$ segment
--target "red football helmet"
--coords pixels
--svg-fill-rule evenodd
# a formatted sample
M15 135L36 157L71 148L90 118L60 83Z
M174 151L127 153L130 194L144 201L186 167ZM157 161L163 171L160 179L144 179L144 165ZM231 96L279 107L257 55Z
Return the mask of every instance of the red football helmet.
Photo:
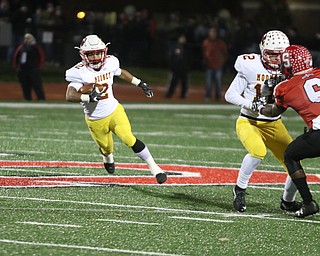
M82 41L80 45L80 47L76 47L74 48L79 49L79 53L82 59L83 64L95 70L100 70L103 65L104 65L107 55L107 45L111 43L106 44L96 35L87 35ZM100 55L98 59L91 60L87 57L91 54L96 54Z
M263 35L263 36L259 45L260 50L261 54L261 59L264 65L268 68L274 70L278 70L280 67L280 56L283 51L290 45L288 37L282 31L276 30L272 30Z
M293 75L297 75L302 74L309 71L313 69L313 63L312 56L309 50L304 47L300 45L292 45L288 47L287 47L283 53L282 54L281 60L282 70L283 74L285 74L287 79L293 76Z

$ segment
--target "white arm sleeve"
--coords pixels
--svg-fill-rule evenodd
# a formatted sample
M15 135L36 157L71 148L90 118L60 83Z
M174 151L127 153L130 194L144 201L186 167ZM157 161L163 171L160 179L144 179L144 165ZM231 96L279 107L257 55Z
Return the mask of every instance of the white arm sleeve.
M246 109L251 109L251 100L247 99L246 99L242 96L244 91L247 86L247 82L245 78L238 73L230 85L228 89L225 94L225 100L230 103L238 106L248 108Z

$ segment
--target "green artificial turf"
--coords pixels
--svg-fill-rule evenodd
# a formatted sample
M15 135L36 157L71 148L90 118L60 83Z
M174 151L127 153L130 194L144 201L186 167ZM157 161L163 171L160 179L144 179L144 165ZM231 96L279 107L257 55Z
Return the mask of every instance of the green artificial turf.
M294 219L293 214L280 211L279 206L283 185L250 185L248 189L247 210L244 214L235 212L232 205L232 192L233 184L207 185L130 185L99 184L91 186L52 187L26 188L0 188L0 255L66 255L70 256L83 255L276 255L320 255L319 238L320 214L303 219ZM196 169L202 167L238 168L246 152L236 137L235 122L240 110L224 105L146 105L124 104L131 123L134 134L147 145L159 165L166 164L192 166ZM0 161L47 161L101 162L101 157L97 147L88 133L81 108L77 104L0 102ZM14 167L0 166L0 176L29 177L52 176L108 176L103 168L59 167ZM115 138L115 163L144 164L132 151ZM291 110L282 117L291 135L295 137L302 133L304 125L301 119ZM284 171L269 152L258 169L270 171ZM320 159L309 159L303 162L307 173L320 174ZM138 175L152 175L144 171L124 168L116 170L115 176ZM315 199L320 202L319 184L309 184Z

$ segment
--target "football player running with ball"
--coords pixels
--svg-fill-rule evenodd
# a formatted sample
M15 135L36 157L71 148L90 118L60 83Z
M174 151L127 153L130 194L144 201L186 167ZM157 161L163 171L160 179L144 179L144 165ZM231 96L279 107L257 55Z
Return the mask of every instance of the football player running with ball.
M238 175L236 185L233 190L233 205L236 210L240 212L246 211L246 191L250 178L255 170L267 154L267 147L283 166L287 171L284 161L284 154L285 150L292 140L292 139L281 120L280 115L272 117L268 117L258 113L257 108L257 104L261 98L261 91L264 83L271 79L279 80L280 74L280 60L281 54L289 44L289 39L283 32L276 30L272 30L263 35L262 39L259 45L261 55L253 53L238 56L234 65L237 72L237 74L228 89L225 95L226 101L233 104L241 107L240 115L236 122L236 129L237 135L247 152L242 162ZM288 211L295 211L301 208L301 204L295 201L297 188L288 174L280 204L280 209Z
M283 113L290 107L296 111L303 119L308 126L309 130L295 139L287 148L284 155L284 158L289 174L296 185L303 200L303 204L301 208L295 212L295 217L302 218L319 212L319 206L313 198L308 186L304 170L300 163L302 159L320 157L320 95L319 87L320 85L320 68L314 69L313 66L311 53L304 47L300 45L290 45L282 55L282 59L284 72L287 76L288 80L282 82L275 87L274 91L275 99L275 103L264 106L258 107L259 112L267 116L276 116Z
M134 136L131 129L131 125L123 107L114 96L112 87L114 75L142 89L147 97L153 97L153 92L146 83L137 78L125 69L121 69L118 58L112 55L107 55L108 45L103 42L97 35L88 35L81 42L80 47L76 47L79 51L82 61L66 71L65 78L69 82L66 93L66 100L70 102L80 102L84 110L85 118L87 124L92 138L96 142L103 157L104 167L108 173L113 174L115 170L114 157L113 159L114 146L112 133L119 137L124 144L131 148L138 157L147 163L151 172L155 177L159 184L164 183L167 179L167 175L155 162L146 145Z

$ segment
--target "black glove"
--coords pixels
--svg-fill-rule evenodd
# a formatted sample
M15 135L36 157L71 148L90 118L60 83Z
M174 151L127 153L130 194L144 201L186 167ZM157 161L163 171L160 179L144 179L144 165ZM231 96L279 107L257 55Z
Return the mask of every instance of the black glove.
M94 85L92 90L90 94L89 93L90 102L97 102L102 98L100 97L104 96L106 90L106 86L102 91L97 90L95 85Z
M250 106L251 110L255 111L260 112L260 109L267 104L266 99L265 97L255 97L253 101L252 101Z
M282 75L276 75L276 76L271 78L264 81L264 86L269 88L273 90L274 87L279 83L285 80L285 76L281 74Z
M138 85L140 87L141 87L147 97L153 97L154 95L152 89L148 87L148 86L145 82L141 81Z

